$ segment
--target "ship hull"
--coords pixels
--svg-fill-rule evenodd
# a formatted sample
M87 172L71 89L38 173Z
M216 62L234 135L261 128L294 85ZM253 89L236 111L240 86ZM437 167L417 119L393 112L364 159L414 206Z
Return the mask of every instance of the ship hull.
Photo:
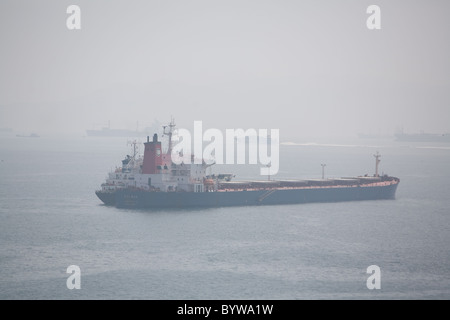
M107 192L97 191L95 192L98 198L106 205L110 206L114 206L116 203L116 194L112 192Z
M114 199L114 205L120 208L178 208L201 207L218 207L239 206L295 204L321 202L331 202L354 201L388 199L395 199L395 195L398 184L398 180L397 182L387 185L379 186L337 187L324 188L282 189L218 192L150 192L141 190L125 189L118 190L115 194ZM112 200L108 198L110 205Z

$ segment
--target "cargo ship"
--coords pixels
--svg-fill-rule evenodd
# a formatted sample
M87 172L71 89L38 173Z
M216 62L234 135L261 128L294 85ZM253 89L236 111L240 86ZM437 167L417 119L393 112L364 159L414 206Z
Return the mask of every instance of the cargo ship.
M450 133L437 134L433 133L417 133L411 134L401 133L397 133L399 134L395 134L395 136L397 141L408 142L433 142L450 143Z
M35 133L30 133L32 134L26 135L17 134L16 137L21 137L30 138L28 137L32 138L36 138L40 137L39 135Z
M163 135L168 136L168 148L163 152L162 143L155 134L144 143L144 153L141 157L136 151L136 141L133 145L133 155L127 155L122 162L122 166L108 173L107 179L95 193L104 204L121 208L174 208L207 207L296 204L316 202L332 202L389 199L395 199L395 193L400 181L397 177L378 174L378 167L380 160L380 154L375 154L375 173L372 177L368 175L335 179L276 180L234 181L232 174L206 175L207 168L212 165L204 162L197 164L176 164L171 160L172 144L172 137L175 127L173 120L168 126L164 126Z
M137 125L135 130L121 129L114 129L110 127L110 122L108 122L108 127L103 127L97 130L95 129L90 130L86 130L87 136L92 137L124 137L135 138L139 137L144 136L158 129L160 125L159 121L155 120L153 124L149 127L145 127L143 130L139 130Z

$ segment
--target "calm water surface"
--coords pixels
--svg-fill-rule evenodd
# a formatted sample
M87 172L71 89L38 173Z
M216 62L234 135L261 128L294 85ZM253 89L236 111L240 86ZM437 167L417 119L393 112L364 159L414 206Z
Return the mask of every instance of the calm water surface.
M323 145L281 145L279 178L321 178L321 163L327 163L326 172L328 177L352 176L374 172L374 154L378 150L382 155L380 169L401 179L396 200L255 207L220 208L197 210L124 210L102 205L94 193L106 176L130 150L126 139L64 137L18 138L11 136L0 136L0 299L450 299L450 145L417 144L388 141L355 140ZM260 178L258 166L221 166L212 172L235 172L237 179ZM66 285L68 265L78 265L81 269L81 290L68 290ZM381 268L381 290L368 290L366 268L374 264Z

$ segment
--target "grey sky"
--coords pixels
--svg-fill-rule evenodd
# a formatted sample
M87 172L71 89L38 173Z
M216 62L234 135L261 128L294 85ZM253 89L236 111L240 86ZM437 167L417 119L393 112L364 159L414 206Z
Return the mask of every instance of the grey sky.
M13 127L15 131L56 133L60 132L84 134L84 129L99 128L111 121L111 126L119 128L135 128L137 120L141 126L152 123L155 118L164 122L174 115L179 126L191 126L194 120L203 120L204 128L279 128L281 137L326 136L351 136L359 133L393 133L400 125L407 131L450 132L450 25L448 1L289 1L210 0L158 1L33 1L1 0L0 8L0 127ZM366 9L371 3L381 6L381 30L371 31L366 28ZM72 3L81 7L81 30L71 31L66 28L66 9Z

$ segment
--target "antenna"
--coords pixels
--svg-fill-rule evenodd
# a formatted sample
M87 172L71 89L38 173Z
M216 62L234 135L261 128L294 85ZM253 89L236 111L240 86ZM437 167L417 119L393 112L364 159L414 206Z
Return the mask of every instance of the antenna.
M378 167L381 160L379 159L381 156L378 151L377 152L374 156L376 160L375 173L375 177L379 177L378 171Z
M137 141L135 140L131 141L129 141L128 140L127 145L132 145L133 147L133 159L135 159L137 152Z
M205 169L209 168L209 175L211 178L212 174L212 166L216 164L215 160L212 162L208 164L207 165L203 159L203 162Z

